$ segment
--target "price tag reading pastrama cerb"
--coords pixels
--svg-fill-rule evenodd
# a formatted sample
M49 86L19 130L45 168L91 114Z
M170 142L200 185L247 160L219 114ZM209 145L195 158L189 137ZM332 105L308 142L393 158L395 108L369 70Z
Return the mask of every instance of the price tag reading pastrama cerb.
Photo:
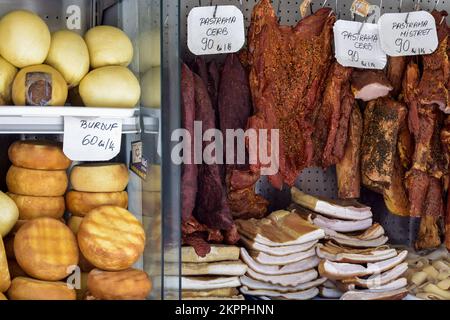
M382 49L390 56L400 56L423 55L432 53L438 48L438 40L435 20L431 14L425 11L418 11L406 13L389 13L382 15L378 22L380 31L380 36Z
M365 23L363 24L359 22L339 20L334 25L335 56L338 62L342 65L348 67L353 67L369 69L383 69L388 61L385 53L381 49L378 28L378 24Z
M222 54L238 52L245 45L245 37L244 20L242 12L236 6L230 5L219 6L197 7L191 10L188 17L188 31L187 37L188 47L191 52L196 55Z
M63 148L66 156L73 161L108 161L114 158L120 153L122 134L122 119L116 119L83 118L73 117L65 117L64 122L64 143Z

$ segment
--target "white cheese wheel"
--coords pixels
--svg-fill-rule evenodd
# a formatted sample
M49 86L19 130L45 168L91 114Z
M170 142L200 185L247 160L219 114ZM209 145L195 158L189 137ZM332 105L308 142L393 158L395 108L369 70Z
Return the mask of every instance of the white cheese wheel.
M21 10L11 12L3 17L0 21L0 55L16 67L23 68L28 66L42 64L45 60L49 51L51 40L51 35L48 27L44 21L37 15L29 11Z
M113 66L92 70L81 82L79 88L80 95L83 101L86 106L99 107L132 108L136 106L139 101L141 91L139 82L133 73L125 67Z
M5 237L12 229L18 220L19 216L19 211L14 201L4 193L0 191L0 238Z
M127 169L126 165L117 163L95 163L93 164L87 164L76 166L71 170L70 178L71 184L74 190L84 192L122 192L127 186L129 179L128 169Z
M18 71L14 66L0 56L0 105L8 105L12 103L11 97L12 85L13 81Z
M27 67L19 71L13 83L12 93L14 104L18 106L23 106L27 105L34 106L64 106L68 96L68 87L66 82L62 75L55 69L47 65L41 64L43 65L38 65Z
M161 108L161 67L155 67L149 69L142 79L142 95L141 99L143 107L152 108L157 108L157 109Z
M49 65L53 67L60 72L70 87L76 87L79 83L89 71L90 61L88 48L83 38L78 34L72 31L66 30L62 30L52 34L52 40L49 53L46 62Z
M89 50L91 67L94 69L107 66L123 66L127 67L132 61L134 52L132 42L125 32L115 27L109 26L98 26L89 30L85 35L85 40Z

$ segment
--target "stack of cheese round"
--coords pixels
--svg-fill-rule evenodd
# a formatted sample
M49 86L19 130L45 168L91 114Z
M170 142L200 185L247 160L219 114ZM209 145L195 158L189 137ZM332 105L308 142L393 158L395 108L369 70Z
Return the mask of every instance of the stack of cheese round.
M64 195L68 186L68 179L66 171L70 166L71 162L64 154L61 145L58 143L47 141L17 141L10 146L8 153L12 165L7 174L6 181L9 191L8 195L13 199L19 210L19 220L28 220L43 217L59 219L63 217L65 210L65 206Z

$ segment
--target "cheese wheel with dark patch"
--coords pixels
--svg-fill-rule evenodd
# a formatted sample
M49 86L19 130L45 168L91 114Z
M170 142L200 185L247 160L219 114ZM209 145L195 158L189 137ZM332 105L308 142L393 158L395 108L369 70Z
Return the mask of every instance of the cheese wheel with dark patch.
M69 168L72 162L71 160L67 158L63 151L61 143L41 140L39 141L18 141L13 143L8 150L8 156L10 160L15 166L23 168L41 170L65 170Z
M63 217L65 210L65 202L64 197L41 197L27 196L17 195L12 193L8 193L8 195L16 204L19 210L19 219L24 220L28 220L45 217L59 219Z
M68 180L66 171L60 170L56 171L36 170L21 168L12 165L7 174L6 181L9 192L16 194L40 197L59 197L64 195L68 186Z
M135 263L143 253L145 245L145 233L142 224L127 210L119 207L109 206L104 206L93 210L85 216L77 234L78 242L81 251L88 261L98 268L103 270L112 271L119 271L127 269Z
M83 217L89 212L94 209L101 206L108 205L121 207L127 210L128 204L128 193L124 191L120 192L107 192L103 193L91 192L87 192L71 191L66 194L66 200L67 210L74 215L78 216Z
M97 163L95 164L87 164L76 166L72 169L70 176L71 184L74 190L82 192L119 192L124 191L128 184L129 178L128 170L125 164L113 163Z
M41 281L25 277L17 277L12 282L11 286L8 291L8 297L12 300L76 300L76 292L74 289L70 289L65 282L57 282Z

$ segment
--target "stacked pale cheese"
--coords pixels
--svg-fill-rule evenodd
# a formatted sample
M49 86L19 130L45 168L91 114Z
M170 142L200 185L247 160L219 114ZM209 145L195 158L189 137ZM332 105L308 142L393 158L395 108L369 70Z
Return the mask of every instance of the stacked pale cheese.
M243 297L239 295L237 288L241 285L239 277L246 273L247 266L239 260L239 248L234 246L213 245L210 252L204 257L198 256L193 247L182 247L182 299L187 300L243 300Z
M277 211L262 219L237 220L236 224L241 237L241 241L245 248L241 248L241 257L248 267L246 275L241 278L241 292L246 295L282 299L304 300L313 298L319 294L318 286L322 285L327 279L320 278L317 270L320 260L316 254L316 246L319 240L325 236L324 232L296 214L288 211Z
M295 204L291 207L294 212L308 219L315 225L323 229L326 235L326 241L318 245L316 249L318 255L322 260L319 266L319 273L328 280L320 290L322 296L329 298L340 298L344 300L366 300L403 299L407 294L407 280L403 276L409 267L404 261L407 255L407 251L399 252L385 244L389 241L381 225L373 224L371 209L354 201L334 201L308 195L295 188L291 188L292 199Z

